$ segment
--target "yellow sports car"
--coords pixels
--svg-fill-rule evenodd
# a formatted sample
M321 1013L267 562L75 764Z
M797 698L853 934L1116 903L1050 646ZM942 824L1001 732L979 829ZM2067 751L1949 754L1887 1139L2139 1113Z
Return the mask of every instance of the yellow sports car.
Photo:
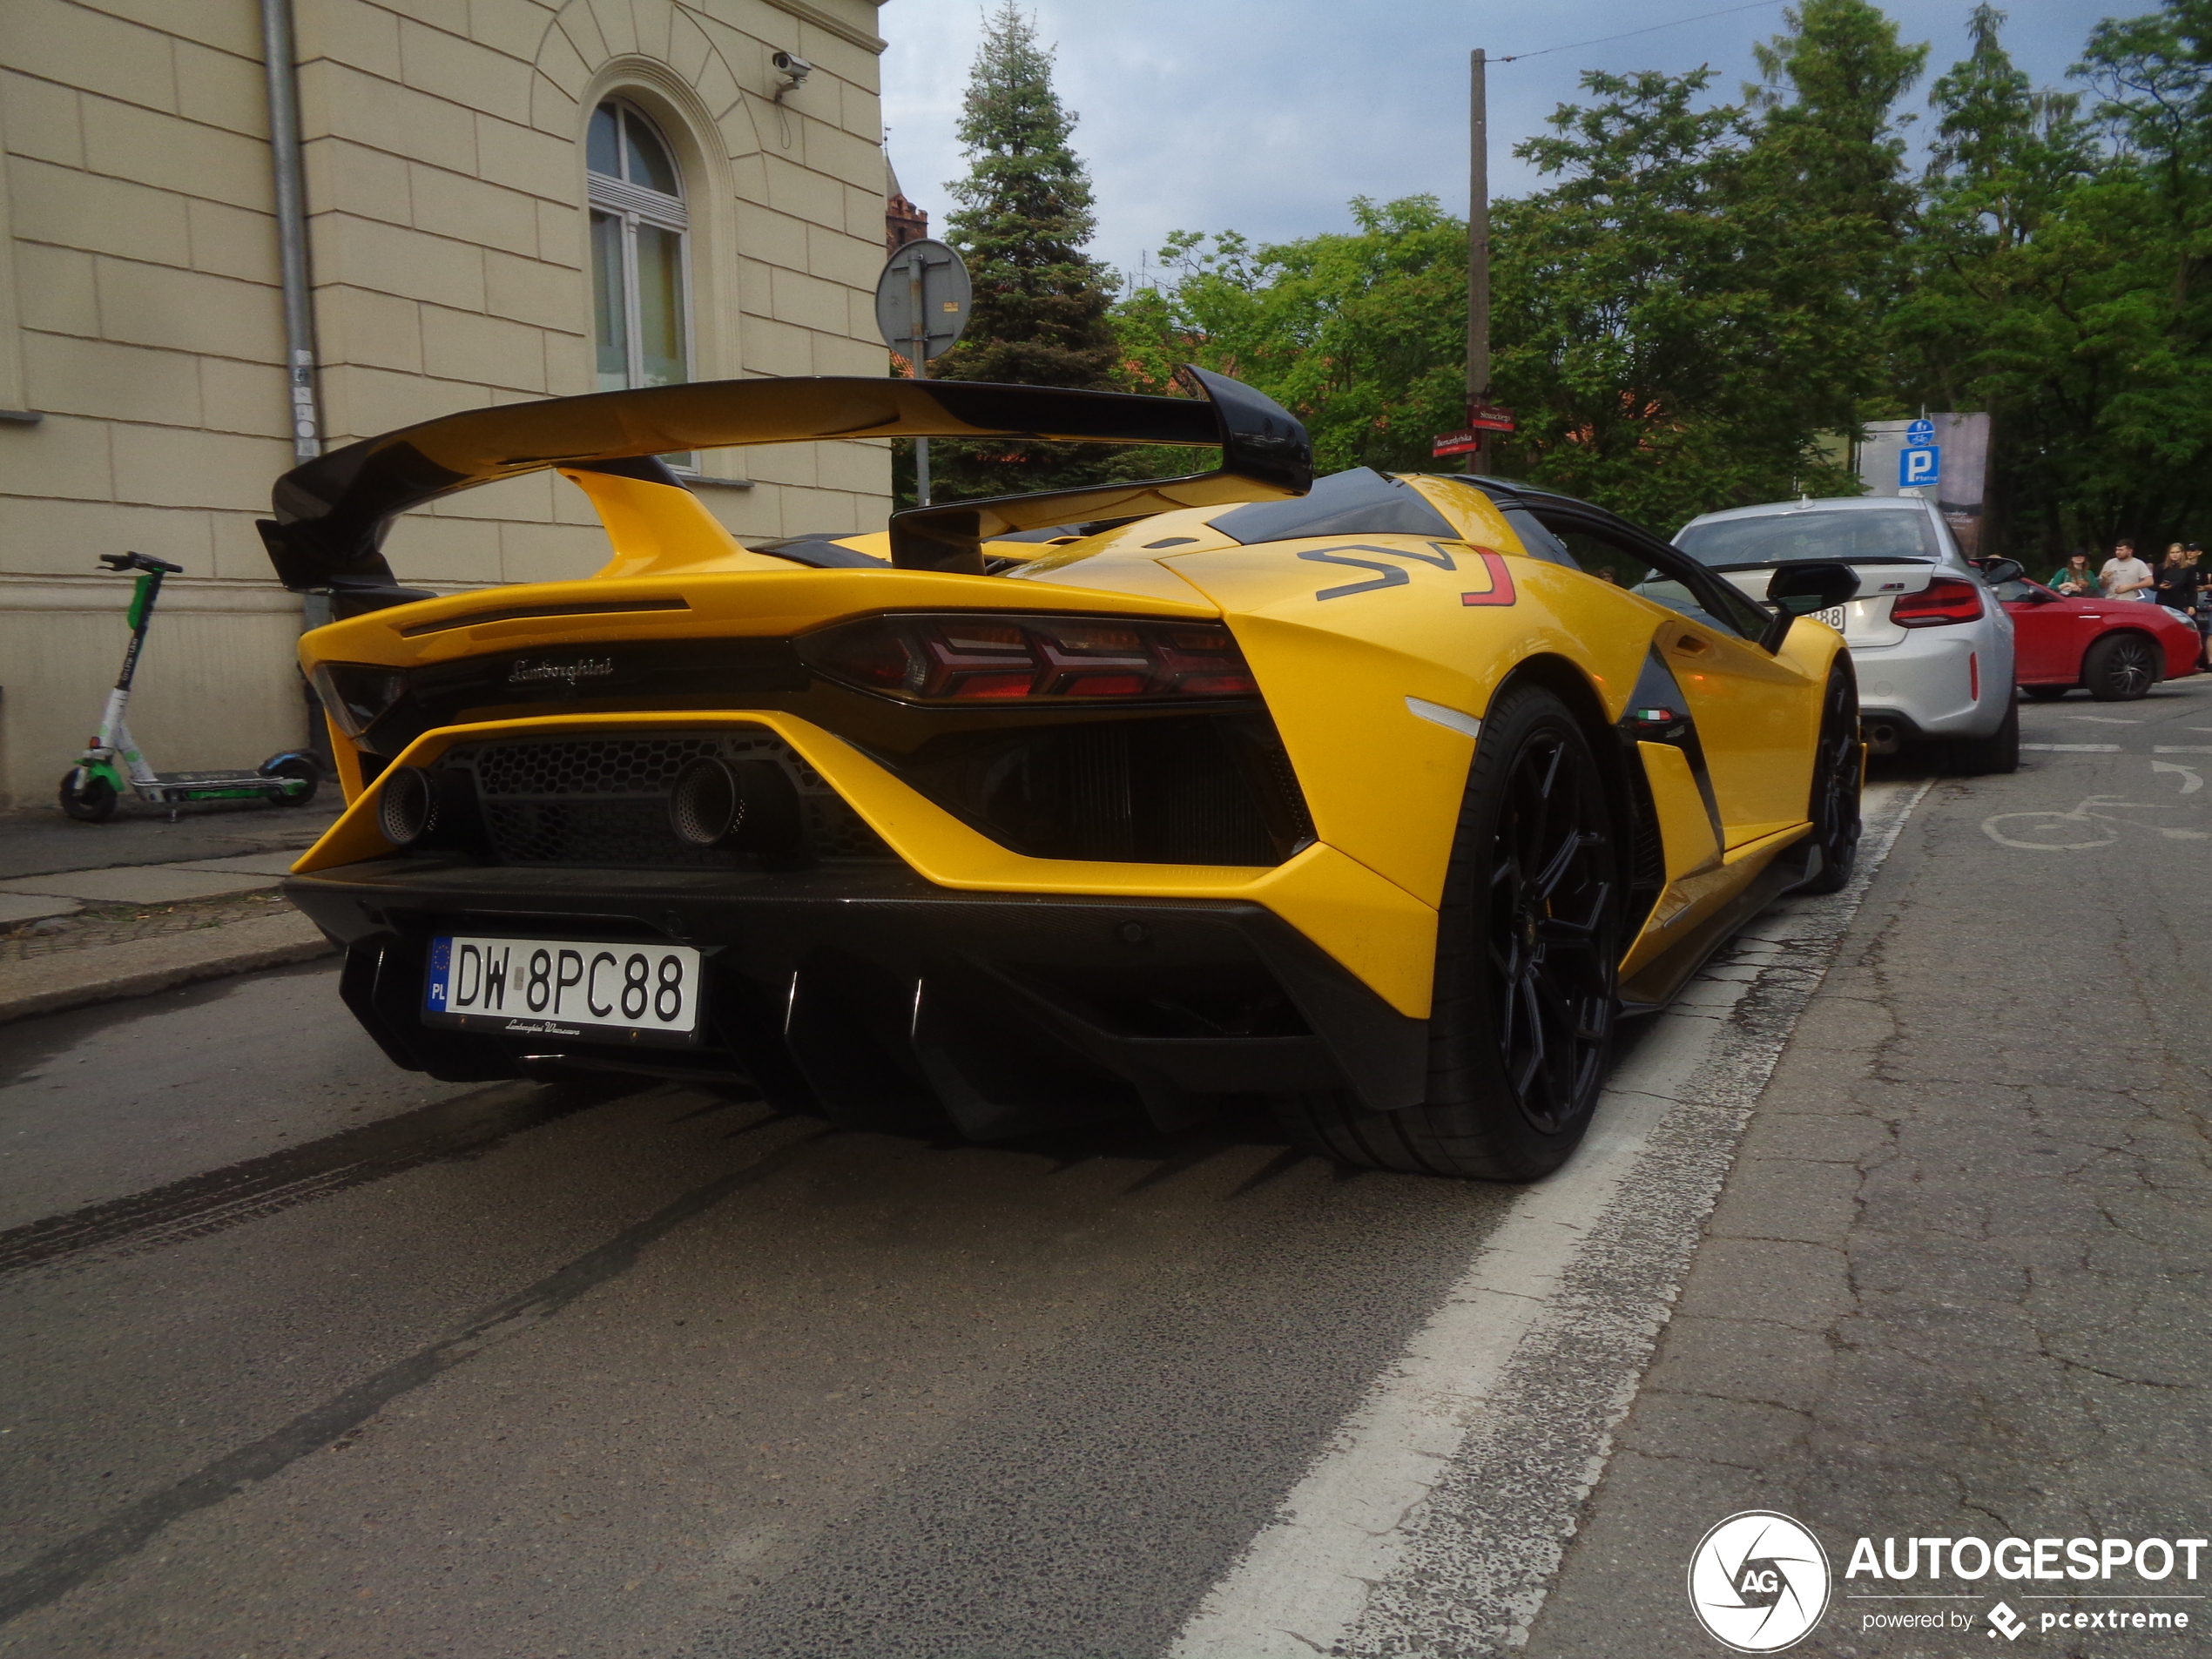
M1841 885L1856 848L1862 755L1850 662L1833 631L1801 618L1856 590L1844 565L1786 568L1762 607L1656 537L1582 502L1487 479L1347 471L1314 481L1304 428L1238 381L1191 368L1184 398L884 379L748 381L621 392L466 412L349 446L286 475L262 534L287 586L329 592L338 620L304 637L301 656L327 713L349 808L287 881L287 894L346 948L341 995L396 1064L457 1081L583 1068L749 1082L777 1104L848 1125L1004 1138L1123 1115L1176 1130L1241 1098L1267 1097L1299 1143L1347 1163L1517 1180L1556 1168L1585 1131L1619 1016L1661 1006L1740 921L1785 889ZM986 436L1218 448L1210 473L900 511L885 533L740 546L656 455L725 445L874 437ZM378 547L392 516L476 484L551 468L583 488L605 525L613 556L592 579L435 597L397 587Z

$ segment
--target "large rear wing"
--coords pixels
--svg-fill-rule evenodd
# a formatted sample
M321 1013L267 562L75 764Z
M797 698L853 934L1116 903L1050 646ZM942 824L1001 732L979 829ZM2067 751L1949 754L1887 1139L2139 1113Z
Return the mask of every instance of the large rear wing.
M1209 473L907 509L891 518L893 563L901 568L982 573L980 543L1012 531L1076 521L1303 496L1312 486L1312 447L1302 424L1271 399L1235 380L1188 366L1178 376L1202 397L1171 398L989 383L854 378L754 379L615 392L469 410L354 443L287 472L273 488L275 518L259 524L279 577L292 590L388 588L395 579L380 548L392 517L408 509L496 480L550 469L616 473L681 488L680 481L654 456L736 445L894 437L993 438L1221 448L1221 467Z

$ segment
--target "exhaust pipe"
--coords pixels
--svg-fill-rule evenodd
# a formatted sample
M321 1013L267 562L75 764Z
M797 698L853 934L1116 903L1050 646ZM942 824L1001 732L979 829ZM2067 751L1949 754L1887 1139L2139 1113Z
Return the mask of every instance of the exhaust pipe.
M1886 756L1897 753L1902 745L1903 738L1897 725L1892 721L1878 720L1865 724L1863 734L1871 752L1875 755Z

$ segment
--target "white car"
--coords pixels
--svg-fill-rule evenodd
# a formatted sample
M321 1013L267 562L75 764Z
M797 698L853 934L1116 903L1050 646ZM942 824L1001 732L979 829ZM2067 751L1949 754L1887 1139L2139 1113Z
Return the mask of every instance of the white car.
M1912 497L1817 498L1757 505L1704 515L1690 521L1673 537L1676 544L1754 599L1763 600L1776 569L1799 561L1838 561L1854 567L1860 577L1859 597L1818 616L1844 634L1858 678L1863 732L1874 753L1890 753L1908 744L1942 744L1952 768L1966 773L2016 771L2019 749L2013 623L1982 572L1966 560L1932 502ZM2018 566L2003 560L1996 575L2018 575Z

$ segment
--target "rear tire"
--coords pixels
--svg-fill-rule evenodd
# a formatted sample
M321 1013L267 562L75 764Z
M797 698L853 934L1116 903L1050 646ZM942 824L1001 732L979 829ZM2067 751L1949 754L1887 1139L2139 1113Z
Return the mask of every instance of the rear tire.
M2039 701L2054 701L2063 698L2073 687L2043 685L2021 686L2021 690L2030 699Z
M73 769L62 779L58 792L59 806L67 816L78 821L98 823L111 819L118 808L118 792L106 778L84 772L80 769Z
M2144 697L2160 678L2160 654L2152 642L2140 634L2126 632L2109 635L2095 642L2085 655L2082 678L2093 698L2099 701L2137 700Z
M1796 890L1814 894L1838 892L1851 880L1862 831L1859 716L1855 679L1841 658L1831 667L1824 700L1808 816L1813 826L1812 840L1822 854L1822 870Z
M1348 1164L1413 1173L1521 1181L1546 1175L1567 1161L1585 1132L1605 1075L1613 1037L1624 892L1613 805L1591 746L1568 708L1554 693L1531 685L1505 692L1488 711L1463 799L1440 910L1426 1103L1393 1111L1370 1112L1348 1090L1312 1091L1277 1101L1279 1123L1301 1148Z
M262 768L262 776L303 779L307 786L301 791L270 797L274 804L282 807L298 808L309 806L317 794L320 780L320 773L311 763L302 758L292 757L273 763Z
M2020 763L2019 704L2009 703L1998 730L1986 738L1952 739L1950 751L1950 769L1958 775L1973 776L2016 772Z

